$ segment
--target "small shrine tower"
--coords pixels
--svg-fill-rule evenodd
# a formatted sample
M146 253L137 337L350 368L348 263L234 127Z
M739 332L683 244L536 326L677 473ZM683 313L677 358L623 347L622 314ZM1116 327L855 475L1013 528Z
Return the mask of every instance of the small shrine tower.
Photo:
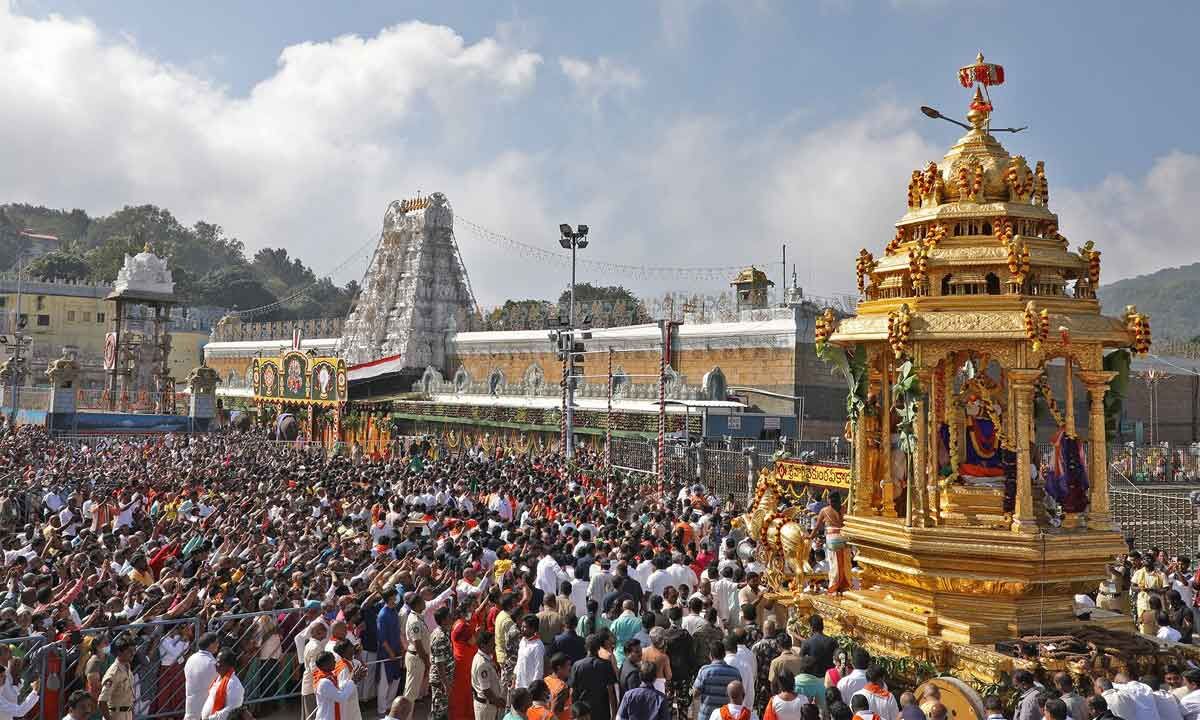
M104 352L104 367L109 376L106 391L109 408L124 410L137 409L169 414L174 413L174 377L170 375L169 355L171 348L171 336L169 332L170 309L179 302L174 294L174 282L166 260L155 255L148 242L141 253L125 256L112 291L106 299L115 301L116 308L111 329L106 338ZM149 316L133 310L149 308Z
M737 301L737 309L740 313L743 310L766 309L769 303L769 288L775 285L763 271L752 266L739 272L730 284L735 290Z

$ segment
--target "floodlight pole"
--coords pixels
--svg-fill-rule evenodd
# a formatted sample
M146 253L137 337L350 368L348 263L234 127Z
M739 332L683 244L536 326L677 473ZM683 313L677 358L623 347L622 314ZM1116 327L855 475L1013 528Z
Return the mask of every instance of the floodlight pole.
M560 224L560 245L565 249L569 248L571 252L571 279L569 291L568 323L565 332L565 343L560 342L560 348L565 344L566 359L566 386L564 416L565 435L563 451L566 459L570 461L574 459L574 415L575 375L574 354L576 333L575 299L576 289L576 260L577 250L587 245L588 226L580 224L574 230L569 224Z
M577 239L572 235L570 239L571 259L571 279L569 293L567 356L567 395L565 412L566 434L566 440L564 451L566 459L571 462L574 458L574 406L575 384L574 351L575 307L576 263Z

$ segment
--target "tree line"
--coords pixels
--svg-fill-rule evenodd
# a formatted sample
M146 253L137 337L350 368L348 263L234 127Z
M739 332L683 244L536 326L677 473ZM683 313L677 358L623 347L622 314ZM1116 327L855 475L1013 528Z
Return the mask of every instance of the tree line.
M186 227L166 209L151 205L127 206L107 216L91 217L83 210L59 210L23 204L0 205L0 268L15 268L19 256L28 254L33 244L21 231L57 236L57 248L26 263L26 272L34 278L113 283L126 255L137 254L149 243L156 255L167 258L178 296L188 305L204 305L243 310L268 305L312 285L304 294L254 318L258 320L283 320L347 315L360 289L356 280L339 287L328 277L318 278L313 270L283 248L263 248L248 258L242 240L226 236L220 225L202 221Z

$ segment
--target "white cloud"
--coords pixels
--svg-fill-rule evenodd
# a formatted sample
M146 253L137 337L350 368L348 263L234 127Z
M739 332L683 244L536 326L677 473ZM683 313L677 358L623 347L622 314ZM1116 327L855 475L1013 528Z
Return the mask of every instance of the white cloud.
M1166 266L1179 266L1200 260L1200 245L1197 241L1197 230L1200 226L1200 155L1176 151L1157 159L1144 177L1132 179L1124 175L1112 174L1094 187L1080 190L1056 189L1050 176L1051 207L1060 215L1062 231L1069 239L1073 248L1091 239L1102 252L1102 282L1109 282L1154 271Z
M577 92L589 100L593 109L597 109L602 99L608 94L620 94L642 88L643 80L637 68L613 59L603 56L592 62L568 56L559 57L560 70L571 81Z
M816 293L832 293L853 287L853 258L864 245L875 253L891 238L891 226L904 211L907 178L912 169L944 153L921 139L898 107L885 103L858 117L803 132L788 124L753 133L716 116L684 117L619 156L591 182L592 205L578 214L600 231L593 244L598 252L609 243L618 243L626 261L660 265L706 266L772 262L780 256L780 245L787 242L789 263L797 263L802 284L812 277ZM645 287L661 290L678 280L648 280Z
M818 294L844 290L853 285L853 258L862 246L879 253L903 209L910 171L945 153L916 133L917 117L876 94L864 96L860 112L844 108L845 119L805 128L810 116L790 112L771 128L742 124L738 115L680 115L603 145L568 141L536 151L519 150L493 129L493 118L511 112L533 90L542 58L499 35L469 43L449 28L409 22L369 37L348 36L291 46L280 52L277 69L243 95L151 56L128 41L106 37L88 21L55 16L37 21L14 13L0 2L0 94L18 101L0 104L0 132L12 139L0 152L0 199L109 212L126 204L153 203L169 208L185 222L216 221L253 249L282 245L323 273L377 233L386 204L419 190L446 192L459 215L521 240L553 249L558 222L588 223L592 228L590 259L656 265L707 266L774 261L785 242L803 283ZM1093 238L1104 252L1106 280L1194 260L1194 228L1200 225L1200 156L1176 153L1160 159L1144 178L1112 177L1095 187L1074 192L1051 185L1053 203L1074 246ZM511 297L551 297L565 284L565 273L485 242L462 227L458 236L479 299L487 305ZM591 60L563 57L558 66L579 88L598 99L643 86L637 70L602 57ZM581 280L623 283L647 293L698 287L720 290L724 281L696 283L674 276L601 276L581 267Z
M126 204L152 203L169 208L187 223L201 218L220 223L252 250L268 245L287 247L322 272L377 231L387 202L417 190L445 189L454 201L459 178L473 179L493 171L511 179L523 166L499 150L490 155L474 151L492 113L532 89L542 57L488 37L469 43L449 28L415 22L393 25L368 38L352 35L288 46L279 54L276 70L241 97L193 72L160 61L124 38L107 36L87 20L52 15L44 19L25 18L0 1L0 95L21 100L0 105L0 129L11 139L0 155L0 198L107 213Z

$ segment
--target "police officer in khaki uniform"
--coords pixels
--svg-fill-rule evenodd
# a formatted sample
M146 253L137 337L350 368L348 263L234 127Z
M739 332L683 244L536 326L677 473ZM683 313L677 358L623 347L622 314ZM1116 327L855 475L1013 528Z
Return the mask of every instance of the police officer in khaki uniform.
M112 644L112 652L116 659L103 676L99 700L100 713L105 720L132 720L132 712L134 700L134 680L130 665L134 652L134 645L126 639L120 639Z
M496 720L506 704L500 689L499 671L493 658L494 640L492 633L484 631L479 634L478 643L478 650L472 662L470 676L472 689L474 713L476 720Z

